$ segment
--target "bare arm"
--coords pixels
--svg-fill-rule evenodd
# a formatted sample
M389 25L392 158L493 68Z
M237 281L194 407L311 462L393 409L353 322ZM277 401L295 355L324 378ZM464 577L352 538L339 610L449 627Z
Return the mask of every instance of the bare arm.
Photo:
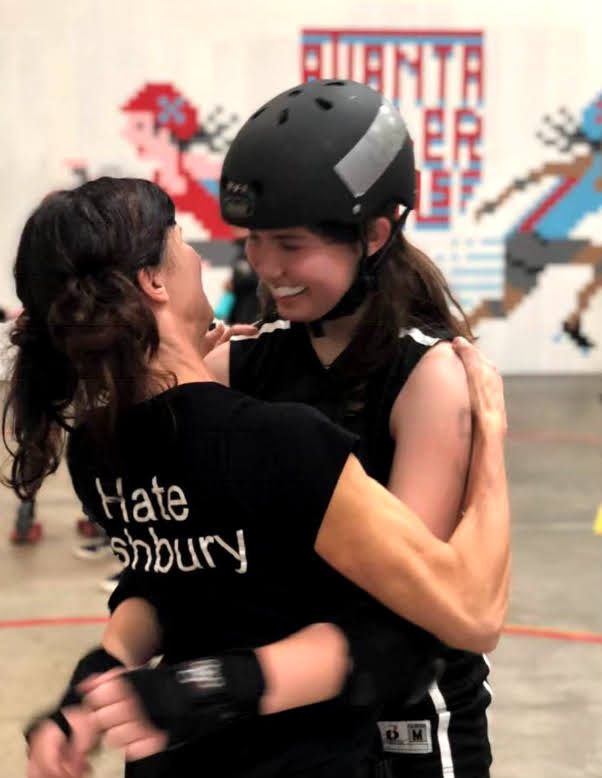
M435 539L416 515L385 489L366 475L357 460L351 455L343 471L316 539L316 551L332 566L394 611L436 635L450 646L473 651L488 651L496 646L506 611L509 569L509 510L503 452L505 421L501 380L495 371L481 359L476 349L464 341L457 346L467 369L472 406L476 421L465 513L447 545Z
M262 714L274 713L331 699L340 693L350 668L347 639L334 624L320 623L311 625L277 642L257 649L256 653L266 680L266 690L260 702L260 710Z
M459 518L469 465L471 444L471 424L470 401L465 372L462 364L449 343L441 343L425 354L416 367L394 403L390 420L391 434L395 442L395 451L388 486L389 490L417 515L436 537L444 541L450 538Z
M162 635L155 608L148 602L140 597L133 597L123 601L114 611L105 630L101 643L104 649L113 656L120 660L127 667L135 667L146 663L154 656L160 652Z
M255 649L266 681L266 689L260 703L260 710L264 715L330 699L339 693L350 669L347 641L342 631L332 624L316 623L274 643ZM102 645L110 653L119 659L128 667L135 667L146 663L160 651L162 637L155 610L145 599L133 597L122 602L113 613L103 636Z

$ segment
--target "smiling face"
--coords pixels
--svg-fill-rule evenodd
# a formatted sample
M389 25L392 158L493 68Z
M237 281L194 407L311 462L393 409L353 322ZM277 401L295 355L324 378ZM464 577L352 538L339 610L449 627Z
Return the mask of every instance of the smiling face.
M251 231L246 242L247 257L255 272L268 288L275 301L279 315L292 321L309 322L318 319L332 309L353 283L360 255L360 247L352 244L335 243L324 239L306 228L294 228Z

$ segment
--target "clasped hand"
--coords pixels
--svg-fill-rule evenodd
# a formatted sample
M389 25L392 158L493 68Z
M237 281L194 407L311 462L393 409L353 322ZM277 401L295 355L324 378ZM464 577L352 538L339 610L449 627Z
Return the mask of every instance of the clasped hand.
M116 669L100 675L91 676L77 688L83 696L82 705L66 708L62 711L72 730L71 737L67 738L55 722L46 719L32 734L30 740L27 778L82 778L89 769L89 756L101 740L110 747L123 750L126 761L133 761L151 756L165 749L168 738L167 733L160 731L148 721L130 684L120 677L126 670Z

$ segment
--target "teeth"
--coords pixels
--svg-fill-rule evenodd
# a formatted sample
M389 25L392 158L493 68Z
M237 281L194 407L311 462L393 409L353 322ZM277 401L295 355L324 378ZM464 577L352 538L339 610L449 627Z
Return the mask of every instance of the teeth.
M276 288L272 287L271 290L273 294L276 298L282 298L295 295L300 293L304 291L306 287L283 287L285 286Z

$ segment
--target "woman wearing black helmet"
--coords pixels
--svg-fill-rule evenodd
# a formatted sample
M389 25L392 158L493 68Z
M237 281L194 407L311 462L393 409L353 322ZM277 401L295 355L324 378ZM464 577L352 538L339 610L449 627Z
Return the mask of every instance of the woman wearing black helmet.
M403 237L402 227L415 202L415 176L412 143L400 114L386 99L366 86L348 81L316 81L290 89L268 102L245 123L230 148L222 169L221 206L225 221L250 229L246 252L268 298L258 337L237 339L211 354L208 363L221 381L267 401L294 400L310 404L361 437L359 456L367 472L414 509L436 536L448 540L461 512L470 452L470 420L466 382L448 341L457 335L472 337L468 323L437 267ZM485 712L491 700L485 656L445 649L446 671L417 705L389 704L380 726L381 745L395 775L417 775L435 778L481 778L488 775L491 758ZM460 320L451 314L449 303L454 304Z

